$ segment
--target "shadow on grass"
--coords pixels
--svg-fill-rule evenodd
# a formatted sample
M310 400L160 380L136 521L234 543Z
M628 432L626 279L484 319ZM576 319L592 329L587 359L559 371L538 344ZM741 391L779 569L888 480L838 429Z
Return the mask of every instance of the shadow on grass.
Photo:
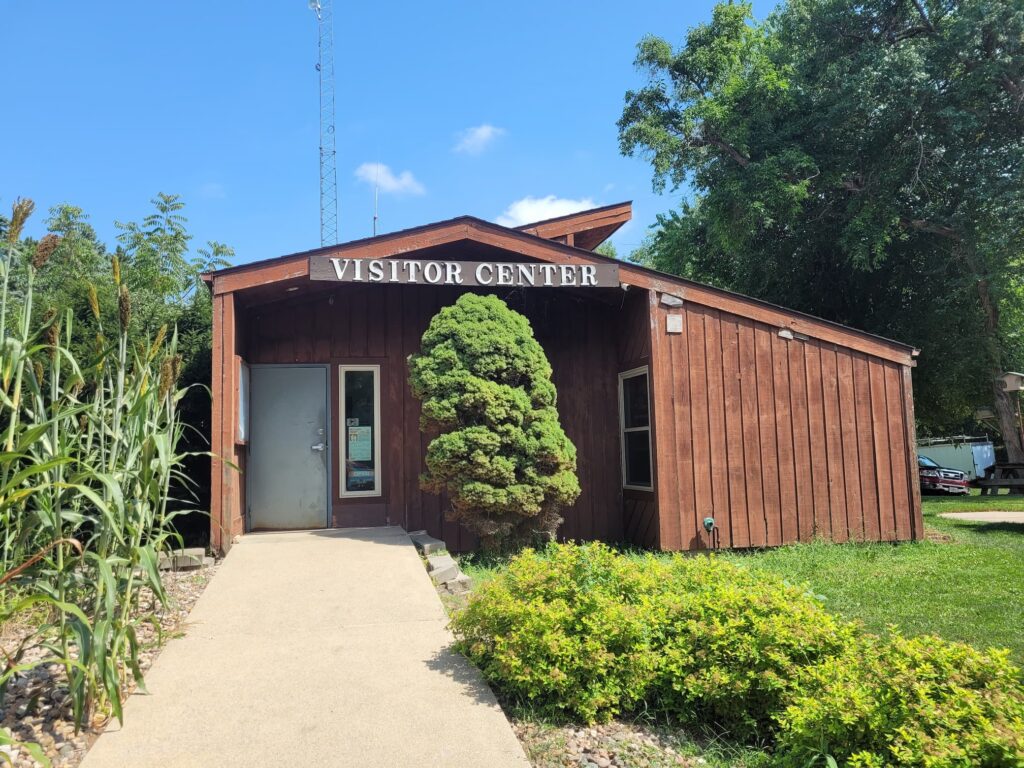
M1004 522L993 522L962 520L956 520L955 517L952 521L957 522L958 526L969 530L973 533L982 534L1005 533L1020 535L1024 535L1024 523Z

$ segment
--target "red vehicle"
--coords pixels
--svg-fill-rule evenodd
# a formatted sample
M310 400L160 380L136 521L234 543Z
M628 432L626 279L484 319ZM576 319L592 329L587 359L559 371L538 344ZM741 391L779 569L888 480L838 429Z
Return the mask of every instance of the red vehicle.
M923 493L934 492L942 492L954 494L969 494L968 476L960 470L942 467L931 459L922 455L918 456L920 485Z

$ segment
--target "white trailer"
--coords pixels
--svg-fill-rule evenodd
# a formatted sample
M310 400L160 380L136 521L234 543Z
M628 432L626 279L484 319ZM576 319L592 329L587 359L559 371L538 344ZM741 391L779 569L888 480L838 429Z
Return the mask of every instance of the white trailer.
M960 470L966 473L969 480L984 478L986 469L995 464L995 453L993 443L985 437L975 437L959 436L947 438L932 438L919 440L917 444L918 454L928 457L941 466Z

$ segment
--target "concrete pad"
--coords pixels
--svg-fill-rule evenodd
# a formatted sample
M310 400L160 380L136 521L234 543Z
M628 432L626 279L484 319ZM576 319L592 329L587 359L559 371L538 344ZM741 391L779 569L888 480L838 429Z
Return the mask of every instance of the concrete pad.
M449 650L451 640L443 607L408 536L398 528L247 534L232 550L192 612L185 637L170 641L145 678L151 695L133 695L125 706L125 726L111 725L86 756L83 768L160 767L281 765L395 767L432 765L528 768L529 763L490 690L464 658Z
M1011 523L1024 524L1024 512L1016 511L981 511L977 512L940 513L940 517L958 520L973 521L993 523Z

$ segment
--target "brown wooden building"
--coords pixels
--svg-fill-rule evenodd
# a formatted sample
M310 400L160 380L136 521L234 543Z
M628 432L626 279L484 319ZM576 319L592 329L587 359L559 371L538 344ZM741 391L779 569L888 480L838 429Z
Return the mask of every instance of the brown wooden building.
M582 496L565 514L560 538L623 541L664 549L769 546L827 536L835 541L915 539L923 535L916 464L911 376L916 351L909 346L745 297L602 256L592 251L631 217L626 202L512 229L467 216L363 240L220 270L205 276L213 295L213 454L211 530L214 547L226 551L234 536L256 529L395 525L431 532L457 551L474 547L472 535L445 520L445 499L420 491L418 479L429 438L418 431L419 404L408 389L407 364L432 316L467 290L495 293L528 318L553 367L561 421L577 449ZM709 516L716 522L714 542L702 523Z

